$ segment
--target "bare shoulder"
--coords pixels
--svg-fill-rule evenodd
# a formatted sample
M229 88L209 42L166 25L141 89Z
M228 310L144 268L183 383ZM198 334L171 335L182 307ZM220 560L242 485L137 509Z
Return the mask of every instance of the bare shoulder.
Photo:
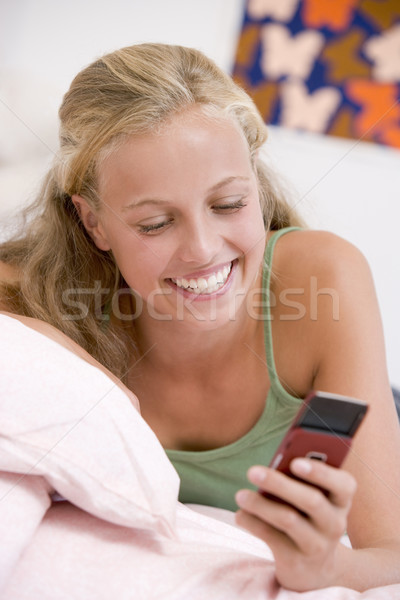
M18 272L17 268L6 263L2 261L0 261L0 282L7 283L12 283L17 281L18 279Z
M298 230L286 235L282 236L277 245L277 252L282 260L290 262L296 255L300 261L307 261L307 264L315 266L321 265L326 266L330 264L334 267L341 259L348 259L352 261L365 261L365 258L359 249L351 243L343 238L331 232L323 230Z
M318 383L319 388L350 395L350 388L339 389L336 374L344 365L338 365L338 357L344 358L343 346L347 348L349 353L355 352L355 343L382 346L381 341L379 311L372 276L366 259L355 246L336 235L325 231L299 230L286 234L278 240L273 256L271 286L273 304L272 311L275 359L281 379L289 382L292 388L303 394ZM316 378L323 370L332 372L332 379L317 382ZM368 323L369 333L364 323Z
M297 354L303 358L302 368L313 370L313 388L329 390L348 395L367 399L372 403L383 395L390 396L385 358L385 348L381 316L373 278L366 258L354 245L334 234L323 231L296 231L283 237L278 241L272 267L274 278L276 305L275 331L288 343L291 339Z
M367 281L371 281L371 273L367 260L359 249L350 242L331 232L319 230L299 230L283 236L278 241L274 255L274 264L273 269L279 278L290 279L301 284L301 280L316 276L321 283L331 282L347 284L352 287L352 282L356 283L355 279L363 278Z
M296 311L287 300L293 297L302 302L302 327L307 329L307 335L313 331L318 336L326 336L330 332L348 329L353 331L357 325L372 319L376 322L380 321L379 309L373 277L368 263L362 252L351 243L332 233L324 231L298 230L284 236L278 241L272 265L273 279L272 286L278 300L277 306L282 318L295 320Z
M16 284L19 278L17 269L14 267L4 262L0 261L0 286L6 284L4 285ZM6 299L0 289L0 310L7 310L7 303Z

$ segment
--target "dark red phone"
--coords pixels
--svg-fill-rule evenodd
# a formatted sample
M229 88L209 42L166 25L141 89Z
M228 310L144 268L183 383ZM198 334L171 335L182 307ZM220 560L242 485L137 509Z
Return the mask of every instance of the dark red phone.
M320 460L331 466L340 467L351 446L352 440L367 411L368 406L365 402L353 398L320 391L312 391L304 401L290 428L279 446L269 466L295 478L288 467L295 457L305 457ZM261 492L264 496L283 502L269 494Z

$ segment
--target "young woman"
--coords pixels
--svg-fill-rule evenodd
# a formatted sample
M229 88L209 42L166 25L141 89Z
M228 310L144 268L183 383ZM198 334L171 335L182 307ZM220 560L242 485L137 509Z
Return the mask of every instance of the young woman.
M400 435L386 370L382 329L371 275L363 257L354 247L328 232L307 231L279 193L258 153L267 136L265 126L250 98L199 51L175 46L144 44L119 50L96 61L75 78L61 105L60 151L48 176L23 237L2 245L2 309L53 325L111 371L138 397L142 415L158 436L181 477L181 500L237 509L237 523L267 542L276 556L276 577L283 586L301 591L336 584L361 589L400 581ZM371 406L343 470L305 459L291 462L298 481L266 467L307 393L311 388L362 398ZM275 502L258 493L257 488L278 496L294 506ZM353 549L342 546L339 539L347 530Z

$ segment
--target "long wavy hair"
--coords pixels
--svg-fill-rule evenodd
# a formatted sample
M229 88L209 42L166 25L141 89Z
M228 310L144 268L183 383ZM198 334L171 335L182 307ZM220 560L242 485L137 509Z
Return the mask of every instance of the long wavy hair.
M244 133L258 179L260 200L266 228L276 229L301 223L275 184L272 174L259 157L257 152L267 139L266 127L251 98L209 59L197 50L179 46L147 43L121 49L104 56L87 67L76 76L64 98L59 111L60 123L60 148L35 202L29 209L31 215L22 234L0 245L0 259L18 269L18 283L2 284L2 295L10 311L46 321L58 328L84 348L95 358L122 379L132 357L132 338L115 325L104 321L104 307L110 303L115 292L125 285L111 252L100 251L87 233L71 200L72 195L79 194L97 211L99 205L97 177L100 160L128 136L152 131L176 113L193 105L203 105L235 119ZM99 307L96 294L87 293L93 288L94 282L103 290Z

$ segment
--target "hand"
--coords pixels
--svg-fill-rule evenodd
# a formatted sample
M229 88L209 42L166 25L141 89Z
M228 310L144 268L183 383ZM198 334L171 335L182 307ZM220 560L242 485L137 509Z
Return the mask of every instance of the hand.
M241 510L236 513L236 523L267 543L275 557L277 581L284 587L298 591L304 591L338 584L337 559L340 539L347 527L347 518L356 488L356 480L347 472L311 459L294 459L290 466L291 472L306 482L314 484L326 490L327 497L320 489L289 477L275 470L260 466L251 467L248 472L248 479L261 490L279 497L293 506L282 504L266 498L258 492L247 490L240 490L236 495L236 500Z

